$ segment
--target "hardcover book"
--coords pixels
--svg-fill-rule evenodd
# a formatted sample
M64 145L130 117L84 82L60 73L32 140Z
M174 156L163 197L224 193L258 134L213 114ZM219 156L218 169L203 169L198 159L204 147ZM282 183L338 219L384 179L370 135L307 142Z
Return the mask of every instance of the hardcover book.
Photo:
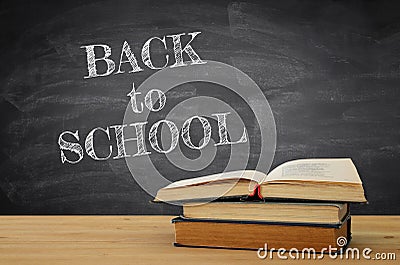
M187 218L208 219L241 220L263 221L270 222L314 223L335 224L340 223L349 211L348 203L337 203L317 202L313 203L301 202L283 202L243 201L216 201L204 204L189 203L183 204L183 216Z
M276 250L280 248L284 248L288 250L296 248L300 251L305 248L312 248L317 252L335 252L346 246L351 240L351 234L350 230L351 222L350 215L347 215L339 224L315 224L293 223L268 222L248 221L218 220L212 220L178 217L172 220L175 227L175 246L200 247L225 248L242 249L257 249L262 248L267 244L270 251Z

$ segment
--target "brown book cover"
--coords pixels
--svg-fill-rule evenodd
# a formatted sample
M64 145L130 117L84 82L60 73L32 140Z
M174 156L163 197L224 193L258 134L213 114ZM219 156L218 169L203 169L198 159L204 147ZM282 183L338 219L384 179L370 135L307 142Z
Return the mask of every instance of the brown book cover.
M340 223L335 225L327 224L284 223L278 222L238 221L226 220L212 220L178 217L171 220L175 227L175 246L198 247L224 248L241 249L257 249L262 248L267 244L269 250L273 251L282 248L288 250L295 248L300 251L305 248L312 248L318 253L336 252L347 246L351 239L351 219L349 214Z

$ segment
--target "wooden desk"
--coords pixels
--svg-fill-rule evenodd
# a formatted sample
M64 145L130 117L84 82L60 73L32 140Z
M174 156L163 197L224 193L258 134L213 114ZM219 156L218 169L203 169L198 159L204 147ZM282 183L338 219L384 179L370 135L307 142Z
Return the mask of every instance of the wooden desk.
M0 264L163 264L268 264L279 262L286 264L300 263L309 264L315 262L307 260L280 260L276 257L272 260L267 259L263 260L258 258L255 251L189 248L177 248L172 245L174 238L173 226L170 222L171 216L2 216L0 220ZM353 239L350 247L371 248L374 252L391 252L396 254L396 261L376 261L380 264L397 264L400 259L400 216L353 216ZM317 263L338 263L344 261L330 259L326 257L322 260L316 260ZM361 262L367 264L376 263L371 260L351 260L346 262Z

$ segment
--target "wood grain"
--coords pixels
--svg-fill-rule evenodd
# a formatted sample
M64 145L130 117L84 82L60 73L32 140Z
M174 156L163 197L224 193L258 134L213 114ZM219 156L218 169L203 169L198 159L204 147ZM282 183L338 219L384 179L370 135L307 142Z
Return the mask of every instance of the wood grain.
M177 248L172 245L174 241L174 231L173 226L170 222L173 216L2 216L0 220L0 256L1 264L163 264L264 264L272 260L260 260L254 251L184 248ZM353 216L352 232L354 237L349 247L370 248L375 252L394 252L399 259L400 251L400 216ZM285 264L310 264L308 260L299 261L280 260L275 257L274 262L281 262ZM337 264L340 260L331 260L326 257L322 260L316 260L317 263ZM396 264L396 261L386 261L386 264ZM347 263L356 263L361 261L348 260ZM362 260L372 264L375 262ZM378 264L385 264L383 260Z

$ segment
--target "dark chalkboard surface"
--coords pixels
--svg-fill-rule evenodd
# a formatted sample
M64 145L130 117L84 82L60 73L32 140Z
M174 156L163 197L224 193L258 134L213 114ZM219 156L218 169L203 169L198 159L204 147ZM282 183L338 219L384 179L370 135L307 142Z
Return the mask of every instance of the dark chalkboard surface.
M127 95L133 82L139 84L156 71L148 69L138 73L117 75L103 78L83 79L87 72L85 52L79 46L104 42L119 51L125 39L136 53L149 37L187 32L202 31L194 44L203 59L223 62L236 67L251 77L263 91L269 102L275 118L277 130L277 145L273 166L298 158L317 157L351 157L359 169L370 203L366 205L354 205L352 212L358 214L400 214L399 173L400 169L400 5L395 1L262 1L240 2L218 1L67 1L8 1L1 4L1 60L0 71L1 94L0 103L1 117L0 214L176 214L181 210L177 207L149 202L152 198L138 186L130 174L124 160L95 161L86 157L77 165L61 164L58 137L61 132L78 130L83 137L93 128L121 123L129 99ZM254 123L254 117L239 97L220 86L201 84L184 84L167 95L170 106L191 97L203 95L222 99L238 110L250 129L252 152L247 168L253 168L258 156L259 129ZM169 180L184 178L186 172L178 170L163 160L163 156L153 156L156 165ZM201 175L217 172L223 168L229 150L221 149L214 164L195 174ZM109 141L100 138L97 143L100 151L107 151ZM164 57L163 49L154 49L154 61ZM149 117L149 123L161 119L156 114Z

